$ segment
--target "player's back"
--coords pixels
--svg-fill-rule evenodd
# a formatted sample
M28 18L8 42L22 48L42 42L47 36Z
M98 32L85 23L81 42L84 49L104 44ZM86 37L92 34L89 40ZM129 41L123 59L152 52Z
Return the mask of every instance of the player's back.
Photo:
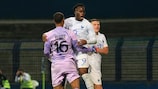
M52 59L53 62L64 61L62 62L67 61L71 61L70 58L74 58L73 50L72 47L71 36L70 36L71 34L68 30L62 27L56 27L55 29L48 32L47 34L47 38L51 45L51 54L53 54L53 61Z

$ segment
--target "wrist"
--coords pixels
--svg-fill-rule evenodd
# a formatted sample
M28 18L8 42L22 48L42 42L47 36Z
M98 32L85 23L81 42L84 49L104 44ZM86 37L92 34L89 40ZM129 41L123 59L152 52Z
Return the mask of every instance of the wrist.
M98 53L99 48L95 48L97 53Z

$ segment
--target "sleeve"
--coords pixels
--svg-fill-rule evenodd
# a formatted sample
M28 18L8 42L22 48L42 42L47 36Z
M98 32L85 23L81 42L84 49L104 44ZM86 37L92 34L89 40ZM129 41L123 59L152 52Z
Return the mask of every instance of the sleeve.
M49 41L46 41L44 44L44 55L49 58L50 53L51 45Z
M93 27L89 22L88 25L88 38L87 43L90 44L95 44L97 42L96 37L96 35L94 31Z
M71 24L71 22L68 17L67 19L65 19L63 28L64 26L65 29L69 29L69 28Z
M107 39L106 38L104 34L102 34L103 42L103 47L108 47Z
M17 76L15 76L15 82L18 82L19 81L19 77Z
M24 81L30 81L31 80L31 76L27 73L24 73L23 78Z
M81 45L78 45L77 40L72 40L73 48L75 48L75 50L78 50L76 51L85 53L90 52L95 52L97 50L93 47L88 48Z

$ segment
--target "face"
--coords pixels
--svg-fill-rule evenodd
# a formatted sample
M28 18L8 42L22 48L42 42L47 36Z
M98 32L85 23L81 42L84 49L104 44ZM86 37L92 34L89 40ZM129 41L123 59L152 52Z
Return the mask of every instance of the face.
M92 21L91 23L93 26L95 32L98 33L100 30L100 21Z
M85 8L80 6L76 8L74 13L75 15L76 20L82 21L84 19L85 13Z

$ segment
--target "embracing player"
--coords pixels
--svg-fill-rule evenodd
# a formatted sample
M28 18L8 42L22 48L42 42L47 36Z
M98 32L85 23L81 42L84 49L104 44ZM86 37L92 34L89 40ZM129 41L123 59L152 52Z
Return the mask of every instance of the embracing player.
M85 16L85 6L81 3L76 4L73 8L75 17L70 17L66 19L65 18L65 22L64 27L68 29L73 31L76 35L79 41L80 41L80 45L89 46L89 44L95 44L96 42L96 37L95 33L93 29L93 27L90 22L86 19L84 18ZM79 71L79 73L83 79L86 85L87 89L93 89L93 84L90 79L90 77L88 73L89 62L92 59L88 59L88 57L87 53L77 52L76 55L77 60L77 64Z
M97 43L95 45L97 48L97 53L94 53L94 52L89 56L88 56L90 60L91 58L90 65L91 65L89 69L89 73L92 81L94 84L94 89L103 89L102 84L101 75L102 77L101 70L101 63L102 59L100 54L108 54L109 50L107 41L105 35L99 32L100 30L100 21L97 19L91 19L90 21L94 28L94 30L96 34L97 39Z
M80 41L79 43L74 33L71 31L63 27L64 23L64 14L60 12L56 12L54 15L54 21L56 28L53 29L43 34L44 35L42 36L47 38L43 38L45 43L44 44L44 53L47 57L51 59L51 73L53 89L63 89L63 85L62 84L64 80L65 77L71 85L73 89L78 89L80 88L79 79L80 75L79 77L78 71L76 65L74 50L79 51L84 53L87 52L93 52L95 51L95 47L89 48L84 47L78 44L82 43Z

